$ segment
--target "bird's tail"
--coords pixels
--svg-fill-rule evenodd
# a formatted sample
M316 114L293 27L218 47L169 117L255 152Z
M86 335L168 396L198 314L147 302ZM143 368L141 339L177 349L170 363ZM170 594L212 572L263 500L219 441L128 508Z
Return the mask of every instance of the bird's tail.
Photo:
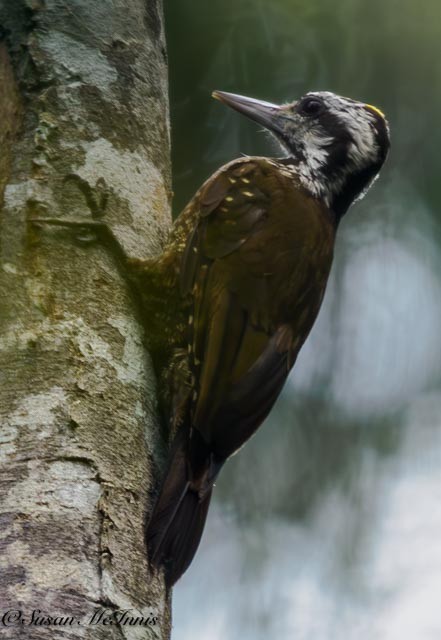
M164 566L166 583L169 588L179 579L189 566L199 545L206 519L212 491L212 482L208 485L206 490L201 492L196 490L190 474L188 454L188 434L185 429L181 429L176 436L173 444L165 477L146 529L146 539L150 565L156 568ZM207 459L207 472L208 474L210 465Z

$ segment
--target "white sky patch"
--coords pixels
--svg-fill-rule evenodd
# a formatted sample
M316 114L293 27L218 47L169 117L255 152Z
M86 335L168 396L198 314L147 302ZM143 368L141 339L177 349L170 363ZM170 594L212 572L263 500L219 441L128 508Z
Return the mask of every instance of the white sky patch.
M441 333L441 284L438 277L422 259L402 244L392 239L379 241L354 253L345 268L342 301L339 314L339 340L332 386L334 397L343 408L352 411L382 411L392 404L398 405L411 395L421 390L441 369L441 355L438 337Z
M405 439L395 456L380 458L367 448L359 472L359 491L356 502L334 489L325 494L310 516L301 522L282 520L271 516L260 530L254 523L239 522L215 502L200 549L189 571L177 585L174 592L174 629L171 640L192 640L194 636L194 602L204 602L197 612L197 626L209 640L266 640L270 638L294 638L302 640L438 640L441 636L441 618L439 614L439 596L441 588L441 442L441 394L421 396L410 406L405 423Z
M430 244L404 241L397 238L381 238L374 229L367 231L368 242L361 236L356 236L355 249L345 258L343 267L334 265L323 306L310 337L301 351L286 392L307 391L324 372L330 371L330 386L328 390L333 400L345 412L354 413L359 417L391 411L406 404L411 396L422 391L441 370L441 344L438 338L441 334L441 281L436 270L437 264L430 259ZM339 289L336 288L337 267L339 271Z

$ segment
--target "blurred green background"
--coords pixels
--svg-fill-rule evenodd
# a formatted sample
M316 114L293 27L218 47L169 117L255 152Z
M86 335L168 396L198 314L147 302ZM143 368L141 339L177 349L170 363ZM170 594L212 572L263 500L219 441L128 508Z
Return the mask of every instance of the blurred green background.
M280 155L274 144L251 123L209 97L214 88L279 102L292 100L311 90L329 90L377 105L389 116L393 147L388 162L373 190L350 210L339 230L334 267L320 317L271 416L250 443L228 463L219 480L203 541L194 563L174 591L174 640L219 640L289 638L300 640L440 640L439 596L441 591L441 216L440 156L441 70L441 4L433 0L418 3L413 0L210 0L165 0L169 58L175 206L176 215L200 185L220 165L241 154Z

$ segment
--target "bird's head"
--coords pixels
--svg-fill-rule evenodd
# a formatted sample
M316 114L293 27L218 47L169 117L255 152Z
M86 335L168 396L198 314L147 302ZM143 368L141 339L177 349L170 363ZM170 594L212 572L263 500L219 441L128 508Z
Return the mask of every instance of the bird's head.
M310 92L298 100L281 106L230 93L215 91L212 96L262 125L273 135L287 153L303 186L316 197L322 199L340 216L344 214L353 201L363 196L377 176L385 160L390 145L388 124L382 112L376 107L328 92Z

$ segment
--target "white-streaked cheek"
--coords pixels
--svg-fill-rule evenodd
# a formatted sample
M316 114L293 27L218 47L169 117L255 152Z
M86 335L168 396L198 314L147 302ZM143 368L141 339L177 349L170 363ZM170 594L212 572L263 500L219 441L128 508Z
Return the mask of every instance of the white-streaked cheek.
M312 172L317 172L327 164L329 153L329 148L333 141L333 139L329 137L325 137L313 131L310 131L305 134L305 154L307 163Z
M333 102L329 107L330 112L344 125L354 142L349 146L348 153L349 159L356 168L361 168L372 162L375 162L378 156L378 148L374 131L372 127L374 122L374 116L369 114L361 105L353 105L346 100L338 97L334 97Z
M353 114L345 120L350 133L354 141L350 146L348 152L349 157L357 167L361 167L371 162L375 161L378 155L378 147L373 129L368 121L360 117L360 112Z

